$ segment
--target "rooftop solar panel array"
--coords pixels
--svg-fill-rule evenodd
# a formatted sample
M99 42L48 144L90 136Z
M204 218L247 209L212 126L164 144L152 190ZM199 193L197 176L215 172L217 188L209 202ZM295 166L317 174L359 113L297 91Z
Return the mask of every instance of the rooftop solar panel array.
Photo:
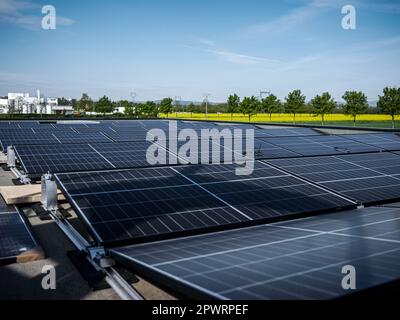
M346 135L324 135L310 128L258 128L249 124L239 124L178 121L176 130L189 129L196 134L198 150L180 148L189 141L178 141L175 149L168 120L127 121L121 120L95 123L78 123L0 122L0 140L3 148L13 144L23 172L33 176L49 172L55 173L57 183L97 243L109 248L124 244L133 246L111 249L111 253L120 261L149 277L194 297L233 299L320 299L341 297L347 294L341 287L343 263L356 265L359 282L357 289L362 290L400 278L400 236L399 229L400 213L397 208L372 208L321 215L325 213L356 208L358 204L371 206L400 200L400 136L389 133ZM254 150L247 150L245 139L239 138L241 149L231 140L220 139L219 130L216 137L201 137L206 129L255 129ZM146 159L151 143L145 140L148 135L156 140L155 156L165 155L167 162L151 164ZM247 156L247 165L255 168L249 176L236 173L244 168L234 164L208 164L214 162L231 162ZM6 245L6 250L29 250L33 245L22 247L21 243L29 242L22 231L8 239L17 239L13 245ZM0 217L8 215L5 225L14 223L18 213L0 201ZM155 137L152 129L161 129L166 133ZM0 243L11 244L0 231ZM379 271L383 269L388 270L383 276ZM215 157L215 150L221 154Z
M334 299L397 280L400 276L400 209L376 208L369 208L360 210L313 217L270 225L265 225L159 242L112 249L111 254L118 260L144 275L173 288L186 296L197 298L238 299ZM357 271L356 290L345 290L342 286L342 266L353 265Z

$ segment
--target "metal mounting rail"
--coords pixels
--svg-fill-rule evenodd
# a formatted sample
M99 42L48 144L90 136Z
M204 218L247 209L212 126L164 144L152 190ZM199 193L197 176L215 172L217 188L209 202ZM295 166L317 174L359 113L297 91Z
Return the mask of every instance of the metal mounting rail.
M90 258L90 254L87 254L86 258L91 264L97 270L104 272L106 282L109 284L122 300L143 300L144 298L112 267L108 267L104 268L99 265L95 260ZM76 247L81 251L88 253L91 244L87 240L83 238L77 230L71 225L67 219L61 218L59 216L59 211L50 211L50 216Z

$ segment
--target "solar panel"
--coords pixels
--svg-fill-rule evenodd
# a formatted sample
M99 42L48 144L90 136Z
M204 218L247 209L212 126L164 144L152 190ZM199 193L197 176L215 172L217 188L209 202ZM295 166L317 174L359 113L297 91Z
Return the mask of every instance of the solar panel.
M35 146L25 145L18 145L15 147L16 155L20 162L24 172L30 175L38 175L49 172L53 173L60 172L69 172L93 170L112 169L116 167L106 159L89 145L85 144L70 144L66 145L56 144L54 145L39 145Z
M147 131L143 129L144 130L138 130L132 131L134 130L124 131L116 131L118 132L110 131L104 132L106 136L117 142L129 142L142 141L146 141Z
M60 187L83 218L97 241L104 242L126 241L152 237L161 237L225 227L255 220L271 221L285 218L299 214L307 214L349 207L354 207L354 203L348 201L327 191L284 173L258 161L252 176L235 176L233 165L218 165L166 168L153 168L107 172L98 172L75 174L56 174Z
M201 138L190 141L190 148L188 144L189 140L179 141L176 144L176 148L171 146L171 140L161 141L158 143L162 145L172 154L176 157L179 156L181 165L188 163L193 164L228 163L232 163L235 156L235 152L230 144L223 139L219 140L207 139L201 139ZM245 145L243 141L243 151L245 151Z
M308 218L277 224L259 226L151 243L111 249L111 255L143 276L163 284L190 298L244 299L335 299L398 280L400 276L400 248L399 243L400 215L398 210L370 208ZM351 265L356 268L356 290L344 290L342 286L342 266Z
M255 137L293 137L308 136L312 136L321 135L320 133L310 128L270 128L266 129L259 129L255 130Z
M0 214L3 213L11 212L15 212L15 207L13 206L7 205L1 196L0 197Z
M21 132L9 132L7 133L2 133L0 136L0 143L3 151L6 151L9 145L30 145L51 144L57 144L59 143L51 133L51 132L36 133L26 132L27 133Z
M398 135L390 133L377 133L375 134L366 134L350 135L346 135L342 137L373 146L382 150L391 151L400 150L400 138Z
M328 157L305 158L274 160L268 162L291 173L313 182L325 188L332 190L345 196L365 204L370 204L387 201L392 201L400 198L400 165L399 166L400 157L394 155L390 153L377 153L379 154L347 155ZM393 163L389 169L384 166L389 163Z
M30 129L36 133L49 134L58 133L63 134L61 133L66 133L66 134L70 133L71 134L76 132L69 126L57 127L49 126L46 126L42 127L34 127Z
M300 155L299 154L283 148L277 146L259 139L255 139L254 142L254 155L255 159L269 159L280 158L297 157Z
M60 187L68 198L72 200L75 209L82 217L95 239L102 243L120 241L187 232L238 223L249 219L198 186L190 182L170 168L130 170L126 171L55 175Z
M148 167L153 166L148 163L147 157L147 151L151 144L150 142L120 142L118 143L96 143L91 145L94 149L117 168L127 168ZM166 165L166 163L161 163L156 166ZM168 158L169 153L165 150L167 158ZM153 156L158 156L156 151L156 154Z
M365 144L350 140L337 136L333 136L319 135L321 136L299 137L273 138L261 138L262 140L278 146L304 156L332 155L339 154L374 152L379 152L380 149Z
M0 121L0 128L20 128L19 123L17 122L4 121Z
M21 215L17 212L7 212L5 213L0 213L0 265L16 262L20 256L25 254L34 249L38 246L27 225Z
M73 129L75 132L82 133L102 132L104 133L110 131L111 129L109 124L100 124L96 125L90 125L83 127L74 127Z
M398 135L391 133L378 133L374 134L360 134L348 135L344 136L345 138L360 142L388 151L395 151L400 150L400 138Z
M42 127L46 126L46 124L42 124L38 121L19 121L17 122L16 122L20 128L35 128Z
M205 189L231 205L252 219L257 220L267 219L271 220L275 219L286 218L292 215L316 212L352 205L352 203L330 192L301 180L286 173L271 167L257 160L254 164L254 170L251 175L237 176L235 173L235 166L223 165L216 165L204 167L182 167L176 168L176 170Z
M108 142L113 141L101 133L99 132L82 133L70 132L56 132L52 134L54 135L54 137L61 143L65 144L82 143L93 143Z

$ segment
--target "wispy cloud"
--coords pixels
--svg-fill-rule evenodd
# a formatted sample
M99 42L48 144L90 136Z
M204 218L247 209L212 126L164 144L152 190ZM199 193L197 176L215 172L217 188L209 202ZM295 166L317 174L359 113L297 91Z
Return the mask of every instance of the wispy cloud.
M278 33L294 29L300 25L309 21L322 12L327 10L341 8L341 6L345 4L345 0L316 0L312 1L309 1L302 5L290 10L282 15L271 21L255 24L245 28L242 33L247 36L263 36L274 33Z
M200 44L212 47L215 46L215 41L208 39L198 39L198 41Z
M291 61L288 61L283 65L279 67L279 71L291 71L308 68L317 67L322 64L337 64L350 63L354 64L361 63L367 63L377 59L376 52L370 52L374 50L379 50L386 53L388 52L387 47L394 47L398 49L400 45L400 36L394 37L383 38L373 41L367 41L353 44L345 48L315 53L298 58Z
M264 63L275 64L281 62L278 60L270 59L259 57L241 54L227 51L219 50L206 50L206 51L224 59L225 60L229 62L240 64L255 64Z
M35 4L30 0L0 0L0 23L7 24L11 24L19 26L28 29L33 30L37 30L41 28L41 21L42 17L41 12L41 6ZM73 24L76 22L72 19L56 15L57 25L62 26L68 26ZM35 15L33 12L35 9Z

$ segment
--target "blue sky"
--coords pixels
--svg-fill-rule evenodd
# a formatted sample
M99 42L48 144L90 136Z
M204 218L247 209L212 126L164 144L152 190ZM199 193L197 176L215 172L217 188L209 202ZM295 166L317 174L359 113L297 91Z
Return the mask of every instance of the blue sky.
M201 100L204 93L210 93L212 101L225 101L229 94L256 95L261 90L268 90L283 98L290 90L301 89L309 99L316 94L327 91L339 100L345 90L362 90L374 101L384 86L400 86L400 1L316 0L257 1L253 0L162 0L70 0L66 1L0 0L0 95L23 91L34 93L38 88L47 96L79 97L83 91L95 98L105 94L115 99L129 99L130 92L136 92L138 100L157 99L167 96L180 96L185 100ZM41 30L41 7L47 4L55 5L57 15L57 30ZM355 5L357 16L357 30L343 30L341 7L346 4Z

